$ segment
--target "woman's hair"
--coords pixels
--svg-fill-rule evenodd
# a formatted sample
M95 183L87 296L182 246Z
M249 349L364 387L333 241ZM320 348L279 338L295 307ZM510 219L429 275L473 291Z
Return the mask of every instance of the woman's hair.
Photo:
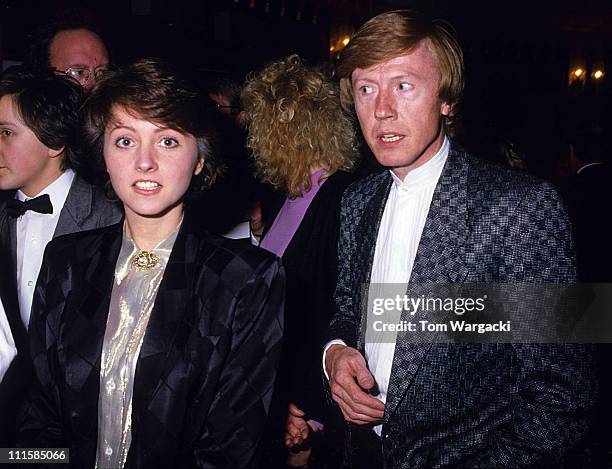
M110 192L104 159L104 136L107 126L112 119L114 110L119 107L140 118L194 136L197 142L198 158L204 160L204 167L201 173L193 176L187 195L194 195L203 189L210 187L221 170L213 151L215 137L214 110L208 98L166 64L156 59L141 59L130 65L111 71L98 82L85 102L83 110L83 132L84 146L81 157L87 159L87 164L94 164L98 178Z
M36 73L30 69L23 66L15 66L6 70L0 77L0 98L4 96L10 96L19 115L24 123L46 147L56 150L64 149L61 161L61 170L72 167L75 157L73 150L79 137L79 112L83 96L82 90L79 84L68 78L44 72Z
M442 116L448 134L453 135L457 117L457 105L462 99L464 87L464 67L463 54L452 26L442 20L434 19L413 10L397 10L379 14L362 25L342 52L337 67L337 71L340 81L342 106L348 111L353 111L353 102L351 78L352 72L358 68L365 69L410 52L423 41L427 41L435 56L440 76L438 95L441 100L451 105L451 110L448 116Z
M327 167L330 174L338 170L351 170L357 155L356 134L351 117L342 110L339 99L339 89L326 73L318 68L307 66L298 55L292 55L284 59L271 63L255 74L248 77L242 93L243 108L249 116L247 146L253 153L258 174L263 181L271 183L274 187L285 189L290 197L297 197L310 188L310 174L312 169Z

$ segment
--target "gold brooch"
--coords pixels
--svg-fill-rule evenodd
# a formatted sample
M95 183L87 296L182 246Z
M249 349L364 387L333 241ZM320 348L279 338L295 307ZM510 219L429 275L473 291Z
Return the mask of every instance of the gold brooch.
M132 258L131 262L131 266L139 270L143 271L147 271L152 269L158 265L159 261L159 257L152 253L147 251L141 251Z

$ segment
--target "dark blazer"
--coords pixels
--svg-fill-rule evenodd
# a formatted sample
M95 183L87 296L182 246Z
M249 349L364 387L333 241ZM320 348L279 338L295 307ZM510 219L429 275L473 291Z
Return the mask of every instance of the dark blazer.
M14 437L14 427L15 417L31 378L30 358L26 344L26 329L21 321L17 293L16 260L16 220L7 214L6 203L13 193L6 191L0 203L0 249L5 259L2 269L2 297L19 354L13 362L0 386L0 441L11 442ZM119 204L108 200L101 190L89 184L77 175L74 179L59 217L54 237L69 233L92 229L117 223L122 218L122 211Z
M602 220L608 217L608 213L612 206L612 165L605 163L598 163L591 166L585 167L580 173L570 177L565 188L564 195L567 203L568 211L574 230L576 246L577 270L580 281L587 282L612 282L612 249L609 232Z
M410 343L400 334L397 339L385 409L382 438L383 459L386 468L466 467L540 467L548 463L556 464L566 450L578 441L588 425L588 412L593 404L592 357L588 347L576 345L458 344ZM413 267L410 283L510 283L571 282L575 280L575 267L569 222L557 193L547 184L529 176L476 159L452 142L449 155L434 194ZM339 249L339 280L336 292L337 312L330 325L329 338L340 338L363 353L363 326L360 311L362 284L369 282L378 228L393 179L387 171L361 180L348 188L342 201Z
M15 421L17 410L23 398L24 393L29 381L30 363L28 349L27 334L21 320L18 308L18 300L13 285L15 281L10 270L6 268L10 263L10 257L8 253L0 250L0 296L17 350L17 356L13 359L0 384L0 447L7 447L14 446Z
M286 304L285 351L283 355L283 371L280 376L288 386L289 399L306 412L309 418L322 419L325 413L320 368L320 350L325 333L334 311L333 296L337 279L337 245L339 229L340 201L344 190L355 179L350 173L339 171L329 177L320 188L308 207L304 217L282 256L287 276ZM286 405L283 410L286 415Z
M242 242L209 235L196 227L193 218L186 214L161 282L147 328L137 364L132 405L132 441L125 467L173 467L240 468L250 465L267 414L280 355L284 290L284 275L278 259L262 250ZM31 345L36 381L20 419L20 444L41 447L69 447L72 466L89 468L95 465L101 354L116 263L122 240L122 223L107 228L60 237L48 245L36 290L30 325Z

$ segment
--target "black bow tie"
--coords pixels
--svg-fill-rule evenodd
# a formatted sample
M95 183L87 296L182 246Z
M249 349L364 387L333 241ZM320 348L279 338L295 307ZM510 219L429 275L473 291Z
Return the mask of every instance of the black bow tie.
M11 199L7 201L7 213L12 217L16 218L22 216L25 212L29 210L45 214L49 214L53 213L53 208L48 194L45 194L23 202L17 199Z

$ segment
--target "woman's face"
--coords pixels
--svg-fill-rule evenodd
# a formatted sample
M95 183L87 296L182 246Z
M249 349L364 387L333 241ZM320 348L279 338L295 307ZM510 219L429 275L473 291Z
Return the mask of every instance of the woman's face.
M182 212L182 199L190 184L193 175L199 174L202 170L204 162L198 158L197 144L194 136L161 126L128 113L125 108L115 107L104 134L104 159L114 191L123 203L128 221L133 217L160 218Z

